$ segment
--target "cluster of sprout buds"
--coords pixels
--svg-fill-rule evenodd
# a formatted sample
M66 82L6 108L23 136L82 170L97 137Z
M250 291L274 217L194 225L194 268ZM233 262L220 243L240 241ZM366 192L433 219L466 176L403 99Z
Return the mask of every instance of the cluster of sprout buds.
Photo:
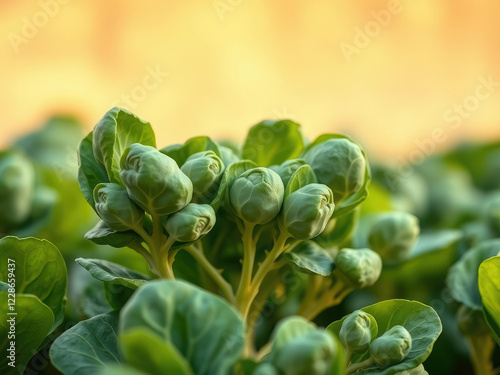
M339 337L346 351L347 358L345 362L349 363L352 354L364 355L369 352L369 358L364 361L353 366L358 370L375 363L383 367L390 366L402 362L408 355L412 347L412 337L406 328L400 325L395 325L389 329L380 336L376 337L378 328L375 318L370 314L360 310L357 310L344 319L339 333Z

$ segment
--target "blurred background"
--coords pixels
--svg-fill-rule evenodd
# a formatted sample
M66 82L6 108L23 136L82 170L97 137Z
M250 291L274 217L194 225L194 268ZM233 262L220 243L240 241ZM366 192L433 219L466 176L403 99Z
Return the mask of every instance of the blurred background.
M313 138L323 132L348 132L369 150L385 159L408 158L428 140L433 140L432 152L464 139L488 139L500 137L500 113L497 109L500 97L500 25L497 20L500 3L494 0L420 1L398 0L359 2L276 0L199 0L187 2L143 1L98 1L40 0L40 1L0 1L0 69L2 73L0 96L2 124L0 147L6 146L19 136L35 129L49 116L60 113L77 115L88 132L109 108L115 105L126 107L153 125L161 147L201 134L242 140L249 126L265 118L288 117L302 124L306 136Z

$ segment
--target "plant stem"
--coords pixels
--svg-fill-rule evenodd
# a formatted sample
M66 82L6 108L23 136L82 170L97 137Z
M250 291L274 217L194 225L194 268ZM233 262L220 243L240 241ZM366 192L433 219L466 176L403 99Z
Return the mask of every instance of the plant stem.
M301 315L308 310L310 306L314 304L317 298L318 293L320 292L320 288L323 281L322 277L317 275L310 275L308 281L306 292L304 297L301 303L297 315Z
M143 246L141 242L137 241L130 242L127 246L135 251L145 258L148 263L150 267L154 267L153 262L151 255L147 249Z
M330 307L335 306L341 303L347 294L348 294L352 291L351 287L347 286L339 280L337 279L333 285L333 286L316 296L316 302L304 307L303 311L299 311L299 314L308 319L311 320L317 317L321 312Z
M253 232L255 225L250 223L244 222L243 236L242 237L244 254L243 255L242 272L239 284L236 295L236 298L239 306L251 292L250 287L255 259L256 245L253 238Z
M209 262L204 253L202 248L197 248L194 246L188 246L185 250L189 252L193 257L202 267L212 279L218 286L221 290L227 300L234 305L236 304L236 299L231 285L223 278L221 274L222 270L218 270Z
M374 363L374 361L373 357L371 357L361 362L353 364L346 369L346 375L352 374L353 373L370 365Z
M246 321L252 304L259 291L261 285L265 277L272 269L275 261L284 250L288 235L281 233L275 241L272 249L270 252L266 252L266 256L263 262L259 266L254 277L249 284L246 290L239 295L237 294L238 308Z
M488 335L482 335L476 336L470 335L466 336L470 348L472 363L473 363L474 371L476 375L493 375L494 373L491 357L495 347L495 342L491 336L492 335L486 334Z

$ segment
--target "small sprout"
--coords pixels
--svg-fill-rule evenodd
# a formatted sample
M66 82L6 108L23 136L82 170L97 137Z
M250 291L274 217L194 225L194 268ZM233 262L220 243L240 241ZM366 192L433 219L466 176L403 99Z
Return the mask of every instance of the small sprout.
M318 182L325 184L332 189L337 205L359 191L362 187L364 183L366 168L366 160L360 147L355 143L345 138L333 138L319 144L309 149L303 157L307 164L309 164L318 178Z
M144 218L144 211L130 199L125 188L117 184L111 183L99 183L94 189L94 193L95 209L99 216L109 227L118 231L125 231L142 225Z
M361 354L365 352L369 347L372 339L371 334L371 326L373 317L369 314L360 310L357 310L348 316L344 321L341 327L339 334L340 339L344 347L351 352Z
M31 206L34 192L35 176L34 168L29 159L19 152L5 153L0 154L0 221L7 222L14 224L20 224L28 218L31 212Z
M234 182L231 187L229 192L230 202L237 215L246 222L257 224L265 224L269 222L277 216L282 206L284 193L284 186L278 174L268 168L258 167L249 170L241 174Z
M372 342L370 346L370 353L374 360L380 365L385 367L402 362L408 355L412 347L412 338L409 332L402 326L396 325Z
M217 193L220 180L224 170L224 164L220 158L212 151L202 151L194 154L190 156L181 168L182 172L189 177L193 184L193 197L196 201L204 203L210 202Z
M282 231L289 233L293 238L304 240L313 238L322 233L333 213L335 206L332 191L326 185L313 183L305 186L288 195L285 200L283 210L280 216L279 224Z
M291 159L284 162L280 165L276 165L269 167L279 174L282 180L285 187L286 187L289 181L292 176L297 170L297 169L306 164L306 162L302 159Z
M383 215L370 229L368 240L371 248L380 254L383 260L396 260L403 259L407 256L409 252L414 246L418 238L420 230L418 218L406 212L391 212Z
M195 241L209 232L215 224L216 220L215 213L211 205L190 203L185 208L169 217L165 224L165 228L170 235L177 241L182 242L190 242Z
M262 362L252 373L252 375L279 375L278 371L272 364L267 362Z
M121 161L120 175L131 199L151 215L167 215L179 211L192 200L193 185L191 181L179 168L174 160L163 154L153 147L141 145L136 143L126 148L122 156Z
M283 374L292 375L320 375L327 374L331 367L337 353L337 346L333 338L329 332L319 329L315 329L288 342L277 352L272 364Z
M334 272L344 280L351 286L355 288L362 288L371 286L377 281L380 276L382 269L382 259L377 253L369 249L353 249L343 248L338 254L335 259L335 265L336 267Z

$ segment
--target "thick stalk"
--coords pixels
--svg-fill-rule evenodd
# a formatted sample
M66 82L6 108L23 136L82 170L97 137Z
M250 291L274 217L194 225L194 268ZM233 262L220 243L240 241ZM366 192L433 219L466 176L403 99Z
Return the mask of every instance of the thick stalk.
M244 225L242 240L243 242L243 250L244 250L242 266L242 272L239 285L237 290L236 297L239 306L247 297L251 292L251 283L255 258L256 246L255 242L253 238L253 232L255 225L250 223L245 222Z
M250 308L259 291L261 285L265 277L272 270L275 261L284 250L286 241L289 237L287 235L282 233L275 242L271 251L266 253L266 256L264 260L259 266L253 278L250 283L246 293L242 293L238 301L239 310L246 321L247 319Z
M470 349L472 362L474 369L475 375L492 375L495 373L493 368L493 364L491 360L492 355L495 347L495 342L490 335L483 335L475 336L470 335L466 336Z
M189 246L184 250L188 251L217 285L221 290L227 300L234 305L236 304L235 296L231 285L223 278L221 274L221 270L218 270L209 262L201 248L197 248L194 246Z

